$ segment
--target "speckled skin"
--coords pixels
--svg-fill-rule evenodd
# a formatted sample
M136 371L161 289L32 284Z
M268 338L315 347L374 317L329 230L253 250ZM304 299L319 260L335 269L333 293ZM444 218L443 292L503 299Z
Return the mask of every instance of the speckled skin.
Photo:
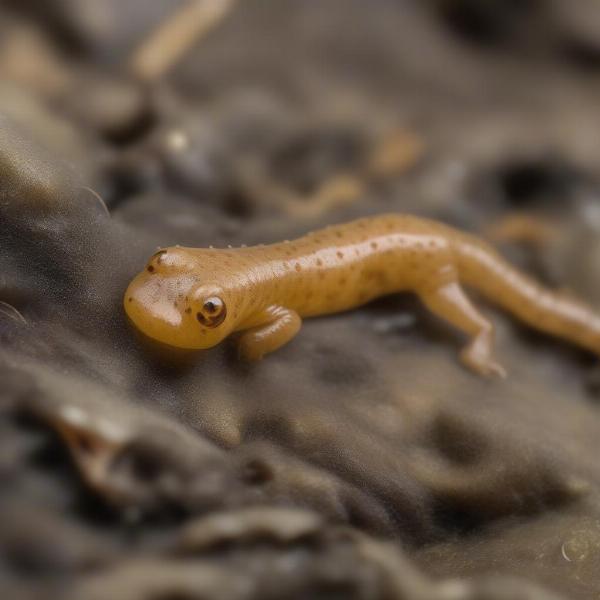
M302 318L348 310L385 294L407 291L415 292L430 310L468 335L470 340L460 356L469 367L484 375L504 375L504 369L492 359L493 327L473 306L462 290L461 283L471 286L533 327L557 335L598 353L600 349L600 318L581 303L546 290L505 262L493 249L477 238L439 223L407 215L392 214L363 219L313 232L293 241L261 246L226 249L167 248L154 255L143 272L134 279L126 291L124 303L127 314L137 328L152 339L177 348L198 349L213 347L233 332L240 331L239 348L244 357L255 360L287 343L300 329Z

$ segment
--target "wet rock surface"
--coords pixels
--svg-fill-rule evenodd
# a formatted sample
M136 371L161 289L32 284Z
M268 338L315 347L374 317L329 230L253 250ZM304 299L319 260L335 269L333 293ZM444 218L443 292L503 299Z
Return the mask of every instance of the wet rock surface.
M318 3L266 0L233 3L222 20L158 81L142 81L131 72L128 56L152 30L181 7L181 2L80 2L9 2L0 12L0 469L0 595L5 598L92 600L175 600L205 598L400 598L409 600L592 599L600 588L600 431L598 369L589 355L526 329L492 308L486 309L498 327L497 354L510 373L506 381L486 381L462 369L456 357L462 341L409 296L385 298L352 313L308 320L294 342L254 366L240 364L228 343L188 360L152 352L127 324L121 305L124 288L158 246L252 244L288 239L326 224L386 211L415 212L484 234L515 215L529 224L500 237L502 252L522 268L599 306L598 191L598 10L590 0L576 10L567 0L473 2L466 0L326 0Z

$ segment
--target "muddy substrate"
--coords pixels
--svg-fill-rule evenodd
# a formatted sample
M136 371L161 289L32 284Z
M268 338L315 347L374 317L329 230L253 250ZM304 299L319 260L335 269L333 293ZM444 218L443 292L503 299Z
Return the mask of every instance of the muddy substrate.
M533 333L489 306L484 309L497 325L497 356L510 372L507 380L485 380L466 371L456 359L463 340L408 296L384 299L350 313L307 321L295 341L255 366L241 365L229 343L189 360L153 354L131 331L120 304L126 284L158 247L269 243L362 215L400 210L436 218L486 236L509 216L530 219L518 236L507 236L500 250L521 268L600 307L599 167L600 7L591 1L418 0L249 0L239 3L166 74L149 82L132 75L128 58L142 40L183 3L174 0L7 1L0 14L0 578L3 599L156 600L302 598L509 599L596 598L600 587L600 374L594 358L559 341Z

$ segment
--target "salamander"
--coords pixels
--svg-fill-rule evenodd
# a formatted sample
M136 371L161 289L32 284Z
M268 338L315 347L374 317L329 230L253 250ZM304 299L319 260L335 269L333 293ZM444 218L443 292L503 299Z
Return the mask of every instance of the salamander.
M240 353L245 359L256 360L288 343L300 330L303 318L340 312L362 305L379 296L399 292L414 292L429 310L465 334L469 339L461 353L461 359L469 368L482 375L505 376L505 371L493 356L494 326L472 303L463 290L463 285L471 287L530 326L565 339L595 353L600 353L600 317L584 303L546 289L510 265L489 245L475 236L438 222L409 215L390 214L365 218L315 231L295 240L259 246L224 249L176 247L163 248L152 256L144 270L133 279L124 296L125 311L135 327L151 339L173 347L192 350L213 347L234 332L239 332L238 345Z

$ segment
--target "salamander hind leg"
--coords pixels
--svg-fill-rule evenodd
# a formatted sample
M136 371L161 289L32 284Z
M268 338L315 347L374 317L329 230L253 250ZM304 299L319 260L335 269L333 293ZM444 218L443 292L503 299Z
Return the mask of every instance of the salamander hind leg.
M260 323L243 332L238 341L239 354L243 358L250 361L260 360L264 355L274 351L289 342L298 332L301 326L301 317L294 311L283 307L273 306L264 311L259 319Z
M435 314L450 323L470 337L470 341L461 353L461 360L471 369L484 376L498 376L503 378L507 375L505 369L493 359L494 328L491 322L481 315L472 304L457 281L450 281L433 288L428 286L426 291L417 291L418 295L427 307Z

